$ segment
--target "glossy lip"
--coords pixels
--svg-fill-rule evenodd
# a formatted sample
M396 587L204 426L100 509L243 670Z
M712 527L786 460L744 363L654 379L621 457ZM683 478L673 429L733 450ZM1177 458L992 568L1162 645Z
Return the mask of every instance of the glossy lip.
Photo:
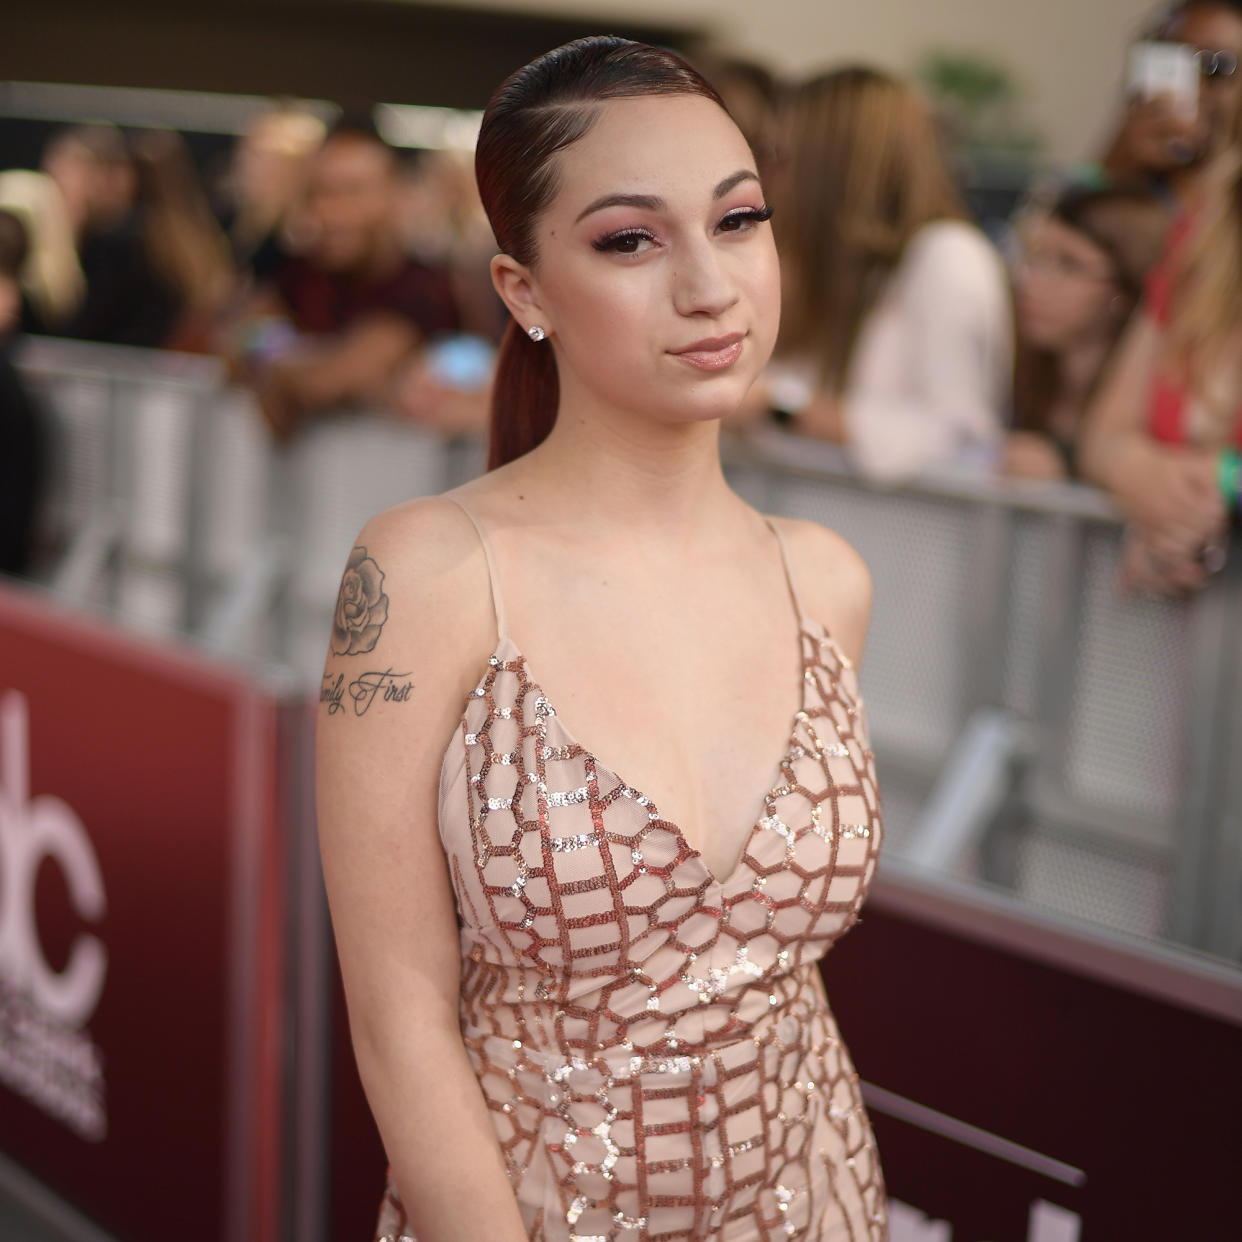
M732 366L741 355L745 334L739 332L716 338L705 338L682 349L668 352L690 365L702 370L721 370Z

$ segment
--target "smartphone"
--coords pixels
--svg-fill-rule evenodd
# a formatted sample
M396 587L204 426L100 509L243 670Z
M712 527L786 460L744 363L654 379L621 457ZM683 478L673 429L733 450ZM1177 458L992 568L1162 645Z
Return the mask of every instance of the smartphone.
M1133 44L1130 52L1127 88L1130 95L1147 98L1163 95L1169 97L1177 113L1189 120L1194 120L1198 110L1200 75L1195 49L1177 42L1146 41Z
M496 351L490 343L476 336L456 335L440 339L429 346L426 355L428 370L435 380L446 387L468 392L479 390L486 386L491 377Z

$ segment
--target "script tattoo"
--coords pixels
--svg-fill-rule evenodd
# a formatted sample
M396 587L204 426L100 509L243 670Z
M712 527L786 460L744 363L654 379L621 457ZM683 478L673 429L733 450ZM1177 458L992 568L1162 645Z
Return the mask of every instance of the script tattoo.
M409 673L396 673L389 669L364 672L347 684L344 673L335 675L325 674L320 693L320 702L326 704L328 716L346 711L344 700L346 693L352 702L355 716L363 716L378 698L385 702L403 703L409 701L414 686Z
M356 546L352 551L342 578L334 616L331 647L333 653L340 656L367 653L374 649L388 617L388 596L383 592L384 574L363 546Z

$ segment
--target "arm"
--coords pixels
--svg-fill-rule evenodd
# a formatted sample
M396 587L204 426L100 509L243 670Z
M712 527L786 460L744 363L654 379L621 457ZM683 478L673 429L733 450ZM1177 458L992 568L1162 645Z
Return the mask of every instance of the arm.
M1224 508L1215 483L1215 456L1202 450L1162 445L1153 440L1145 426L1150 397L1163 347L1163 330L1149 314L1139 313L1123 336L1097 395L1084 419L1079 455L1082 476L1112 493L1126 516L1146 533L1161 539L1170 538L1189 549L1204 542L1225 520Z
M998 451L1002 435L1001 412L1011 380L1012 338L1011 312L1003 268L990 243L969 226L945 223L931 226L910 243L910 251L895 276L895 306L880 306L874 314L899 317L899 332L890 324L863 324L841 407L848 438L863 473L894 481L954 460L966 448L990 454Z
M527 1237L484 1096L459 1034L459 943L455 901L437 827L440 759L491 639L482 554L464 518L448 501L413 501L371 521L358 538L369 566L355 550L345 576L326 668L317 735L317 799L321 852L358 1068L413 1231L424 1242L526 1242ZM394 696L357 697L377 674L387 671Z
M420 337L413 323L396 315L375 315L354 326L337 341L317 344L311 349L297 349L274 359L265 367L257 383L257 398L266 417L277 435L288 435L307 410L379 398L398 363L414 349Z

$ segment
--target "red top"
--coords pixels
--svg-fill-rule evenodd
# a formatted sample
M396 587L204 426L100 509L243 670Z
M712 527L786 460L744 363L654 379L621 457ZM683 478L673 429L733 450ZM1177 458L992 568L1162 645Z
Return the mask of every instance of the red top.
M1183 215L1172 225L1164 256L1149 275L1146 282L1144 304L1146 312L1165 330L1170 323L1173 276L1183 248L1191 232L1190 218ZM1158 441L1175 444L1184 444L1188 441L1185 424L1188 399L1186 391L1174 383L1165 370L1157 371L1152 387L1149 410L1149 430ZM1242 408L1240 406L1233 433L1233 440L1242 447Z
M424 339L458 331L458 318L450 280L446 272L428 267L407 258L396 271L379 280L363 280L346 274L324 271L306 256L287 259L275 275L276 288L289 310L299 332L328 335L343 333L360 321L376 315L394 315L412 322Z

